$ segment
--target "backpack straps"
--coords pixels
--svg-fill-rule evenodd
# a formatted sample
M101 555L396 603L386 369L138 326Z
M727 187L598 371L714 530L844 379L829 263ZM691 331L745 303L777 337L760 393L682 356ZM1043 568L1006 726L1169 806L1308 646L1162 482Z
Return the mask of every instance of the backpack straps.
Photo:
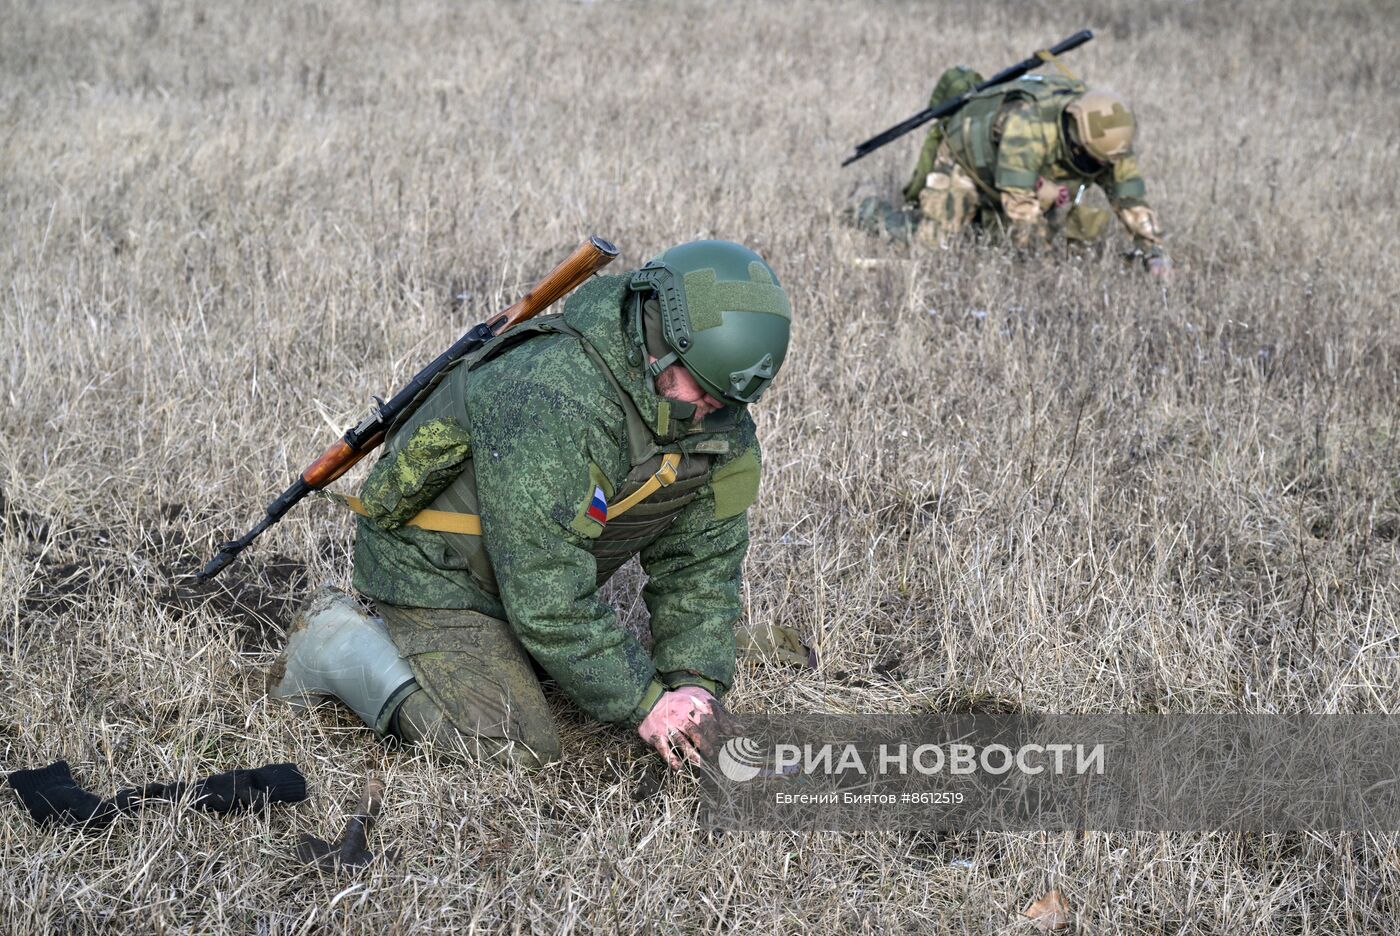
M661 464L656 472L636 491L616 504L608 506L607 519L611 520L623 514L662 488L668 486L676 480L681 457L680 453L668 453L663 455Z
M562 316L551 315L538 318L515 327L489 344L483 351L467 360L466 366L473 370L532 337L540 334L559 333L575 338L584 352L613 388L624 411L630 462L634 467L657 455L658 447L645 420L634 402L608 368L600 355L580 332L563 320ZM403 524L434 532L480 536L482 528L480 515L430 509L424 509ZM681 453L664 453L658 469L640 488L621 501L608 507L606 519L611 520L625 513L662 488L670 485L677 479ZM327 495L361 516L368 515L361 498L336 494Z
M478 536L483 533L480 515L430 509L424 509L403 524L434 532ZM608 507L606 517L610 521L622 515L662 488L668 486L676 480L681 455L677 452L663 455L660 467L638 490L621 501ZM330 494L332 498L360 516L369 516L361 498L346 495Z

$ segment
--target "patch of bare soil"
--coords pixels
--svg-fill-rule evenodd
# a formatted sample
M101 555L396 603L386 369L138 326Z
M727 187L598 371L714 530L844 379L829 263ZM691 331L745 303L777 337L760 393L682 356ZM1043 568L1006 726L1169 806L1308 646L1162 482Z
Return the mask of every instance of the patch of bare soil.
M56 623L88 606L100 606L121 590L147 596L154 606L181 613L205 612L232 622L239 630L241 648L247 651L266 650L276 629L287 621L306 592L307 572L305 564L278 552L229 570L213 581L197 581L190 572L201 567L204 559L176 521L186 513L185 505L165 504L142 524L146 540L133 550L118 550L105 543L96 548L77 549L79 538L61 518L46 517L15 508L0 491L0 536L21 540L23 555L38 566L31 585L19 599L19 618L22 631Z

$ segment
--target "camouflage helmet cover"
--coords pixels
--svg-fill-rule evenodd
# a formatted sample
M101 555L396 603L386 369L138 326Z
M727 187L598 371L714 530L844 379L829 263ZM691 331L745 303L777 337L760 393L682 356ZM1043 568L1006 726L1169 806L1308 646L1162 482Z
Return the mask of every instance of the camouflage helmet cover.
M671 247L632 275L630 287L635 292L654 291L660 307L661 337L669 353L649 366L653 376L678 360L708 393L729 404L745 405L757 401L781 366L789 343L791 304L772 269L757 253L737 243L704 239Z
M1078 144L1092 157L1102 163L1114 163L1130 152L1136 128L1136 121L1124 100L1112 91L1092 90L1079 96L1067 105L1066 113L1070 116Z
M986 79L980 73L968 67L959 65L948 68L941 75L930 97L929 107L934 107L944 102L971 92Z

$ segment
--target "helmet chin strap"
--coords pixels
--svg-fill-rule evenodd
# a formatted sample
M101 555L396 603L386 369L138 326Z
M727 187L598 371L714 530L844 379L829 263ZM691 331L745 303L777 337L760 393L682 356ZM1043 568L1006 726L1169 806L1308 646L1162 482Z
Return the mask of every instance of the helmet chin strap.
M644 301L644 296L654 295L649 293L637 293L633 311L634 327L641 345L647 356L657 358L645 367L649 390L668 401L672 418L680 423L692 418L698 407L694 404L666 397L656 389L655 380L660 373L680 360L678 355L669 349L660 338L661 328L659 305L654 297Z
M647 371L648 375L653 381L663 371L668 367L679 360L678 356L673 352L648 364Z
M672 419L678 422L684 422L692 418L697 410L697 405L667 398L670 408Z

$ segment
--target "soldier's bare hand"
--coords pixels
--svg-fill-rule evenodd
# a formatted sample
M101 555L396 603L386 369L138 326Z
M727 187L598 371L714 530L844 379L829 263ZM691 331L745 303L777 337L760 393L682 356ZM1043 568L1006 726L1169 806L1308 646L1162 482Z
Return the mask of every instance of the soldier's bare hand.
M1147 272L1164 283L1170 283L1173 277L1173 266L1169 257L1163 255L1149 257L1146 261Z
M684 761L699 765L703 758L714 756L725 738L735 733L737 724L713 695L699 687L686 686L663 694L651 711L638 727L638 733L645 742L656 749L670 767L680 769Z
M726 740L742 734L744 730L736 718L716 699L711 700L711 715L697 722L691 730L687 732L687 738L704 760L713 760Z

